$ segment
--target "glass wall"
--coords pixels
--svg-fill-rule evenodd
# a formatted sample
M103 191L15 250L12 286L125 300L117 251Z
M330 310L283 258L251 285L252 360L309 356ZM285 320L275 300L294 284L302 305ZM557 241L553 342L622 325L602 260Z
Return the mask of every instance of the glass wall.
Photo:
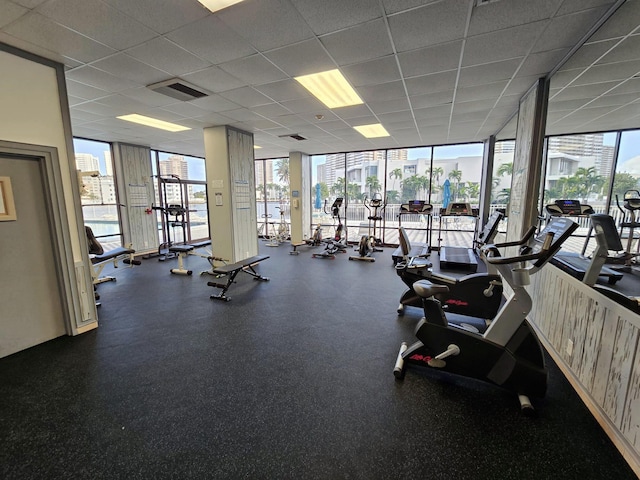
M386 244L398 244L398 226L404 226L411 240L430 243L433 228L439 224L432 221L432 217L427 215L399 215L403 204L417 200L434 204L435 218L439 219L439 212L446 194L447 201L466 201L478 207L483 155L483 143L441 147L427 147L356 152L312 156L312 189L313 223L323 226L323 236L332 236L339 221L331 216L331 206L337 197L345 198L345 203L341 212L341 220L348 226L348 238L350 242L358 242L362 235L374 235ZM450 238L453 245L472 245L474 218L467 222L461 221L445 225L443 231L453 229L467 233ZM382 205L376 210L369 201L375 196L382 199ZM374 226L369 220L368 216L381 218ZM453 187L445 191L445 182Z
M74 150L79 183L83 216L85 225L89 226L105 250L109 250L122 246L122 240L118 197L115 182L111 147L109 143L74 138Z
M158 221L158 238L160 244L173 243L177 244L194 242L209 238L209 226L207 200L205 160L201 158L156 151L152 151L155 196L155 209Z
M513 168L513 164L515 149L515 141L510 140L506 141L499 141L495 143L491 196L491 213L496 209L506 212L508 209L510 198L510 191Z
M289 158L259 160L255 161L255 169L258 233L262 238L273 237L276 233L289 232L290 219L289 178ZM284 239L289 235L281 235Z
M559 200L578 200L582 204L590 205L596 213L612 213L609 192L614 165L616 133L611 132L551 137L547 137L546 157L543 188L543 196L540 208L541 216L546 217L545 206ZM581 226L563 246L563 250L579 253L586 251L590 252L595 244L588 245L587 240L591 225L588 216L572 218Z

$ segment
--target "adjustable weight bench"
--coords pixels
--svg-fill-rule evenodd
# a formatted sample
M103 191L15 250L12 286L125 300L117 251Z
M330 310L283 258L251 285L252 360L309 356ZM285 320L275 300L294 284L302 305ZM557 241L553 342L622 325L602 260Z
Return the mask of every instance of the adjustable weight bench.
M118 267L118 260L123 257L123 263L127 264L130 266L142 264L140 260L136 260L134 256L135 250L130 248L123 247L119 247L99 255L92 255L90 259L92 266L92 281L94 285L109 281L115 281L117 278L110 276L100 276L105 266L109 263L113 263L115 269Z
M256 256L253 256L233 264L226 265L219 267L213 268L212 273L216 275L225 276L227 281L224 283L208 282L207 285L213 287L223 289L219 294L210 296L211 299L230 301L230 298L225 295L239 272L244 272L254 277L254 280L267 281L271 280L267 277L263 277L256 272L253 267L264 260L270 257L266 255L260 255Z
M185 268L184 259L189 255L196 255L207 259L211 265L213 270L215 268L214 261L220 261L226 263L224 259L210 255L205 255L195 252L196 249L211 245L211 241L208 240L190 244L178 245L173 245L167 249L178 257L178 267L170 270L171 274L186 275L192 275L193 271ZM211 271L204 271L200 274L211 273Z

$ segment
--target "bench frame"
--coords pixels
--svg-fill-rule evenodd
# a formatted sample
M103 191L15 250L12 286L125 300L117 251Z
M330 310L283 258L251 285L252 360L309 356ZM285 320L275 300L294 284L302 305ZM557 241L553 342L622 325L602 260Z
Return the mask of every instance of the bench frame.
M191 244L175 245L169 247L169 252L176 254L178 261L178 267L170 270L172 274L192 276L193 271L186 268L185 265L184 260L187 256L192 255L198 256L207 259L211 266L210 270L200 272L200 275L206 274L215 275L212 271L216 268L215 261L223 262L223 265L227 265L226 260L212 255L210 250L205 254L196 251L197 249L211 245L211 240L206 240L204 241Z
M270 257L266 255L257 255L238 262L236 263L215 268L212 271L213 274L226 277L226 283L207 282L207 285L213 287L223 289L219 294L210 296L211 299L228 301L232 300L226 294L239 272L244 272L254 277L254 280L265 281L271 280L267 277L262 276L255 271L254 266Z
M101 255L96 255L90 256L91 266L91 271L92 283L95 285L110 281L116 281L116 278L112 276L101 276L103 270L108 263L112 263L114 268L118 268L118 262L121 258L124 263L129 265L129 267L133 267L133 265L140 265L141 261L134 258L135 250L131 248L123 247L118 247L114 249L106 252Z

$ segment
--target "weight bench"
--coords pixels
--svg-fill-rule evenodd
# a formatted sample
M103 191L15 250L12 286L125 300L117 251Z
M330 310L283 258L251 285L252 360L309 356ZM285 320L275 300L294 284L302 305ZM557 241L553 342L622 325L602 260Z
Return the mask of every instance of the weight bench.
M293 250L288 253L291 255L298 255L300 252L297 251L297 247L307 245L312 245L308 242L304 241L300 242L296 242L298 243L291 242L291 246L293 247Z
M211 299L230 301L230 298L225 295L239 272L244 272L254 277L254 280L269 281L269 277L263 277L256 272L253 267L257 264L270 257L266 255L257 255L235 263L213 268L212 273L216 275L225 276L227 280L226 283L208 282L207 285L213 287L223 289L219 294L210 296Z
M118 267L118 260L123 257L123 263L127 264L130 266L142 264L140 260L136 260L134 256L135 250L130 248L123 247L119 247L103 253L99 255L91 255L90 257L92 269L91 268L92 282L95 285L109 281L116 281L116 278L111 276L100 276L104 268L109 262L113 263L115 269Z
M215 268L214 261L221 261L226 263L224 259L210 255L199 254L194 250L211 245L211 240L205 240L203 241L190 244L178 245L173 245L167 250L170 252L176 254L178 261L178 267L170 270L171 274L186 275L192 275L193 271L185 268L184 259L189 255L196 255L207 259L213 268ZM200 274L210 273L210 271L204 271Z

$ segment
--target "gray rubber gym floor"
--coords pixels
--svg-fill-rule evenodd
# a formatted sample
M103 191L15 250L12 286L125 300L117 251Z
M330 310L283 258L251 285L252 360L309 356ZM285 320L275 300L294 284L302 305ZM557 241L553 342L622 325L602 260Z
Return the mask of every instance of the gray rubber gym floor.
M392 267L390 248L376 254L376 263L347 261L347 254L332 260L312 259L310 249L303 247L299 256L290 256L288 244L272 249L261 244L261 253L272 256L256 268L272 281L260 283L241 273L228 293L232 300L227 303L208 299L217 290L206 285L211 278L197 274L209 266L202 258L188 258L193 277L172 276L169 271L177 261L144 260L140 267L117 269L117 282L101 284L100 328L77 337L63 337L0 360L0 477L8 479L60 478L71 479L160 479L164 478L265 479L630 479L636 477L550 359L550 383L547 397L536 402L538 418L520 416L517 399L510 393L480 382L428 372L408 372L403 382L395 381L392 370L401 341L414 341L413 331L421 311L411 308L403 318L396 315L397 301L404 288Z

